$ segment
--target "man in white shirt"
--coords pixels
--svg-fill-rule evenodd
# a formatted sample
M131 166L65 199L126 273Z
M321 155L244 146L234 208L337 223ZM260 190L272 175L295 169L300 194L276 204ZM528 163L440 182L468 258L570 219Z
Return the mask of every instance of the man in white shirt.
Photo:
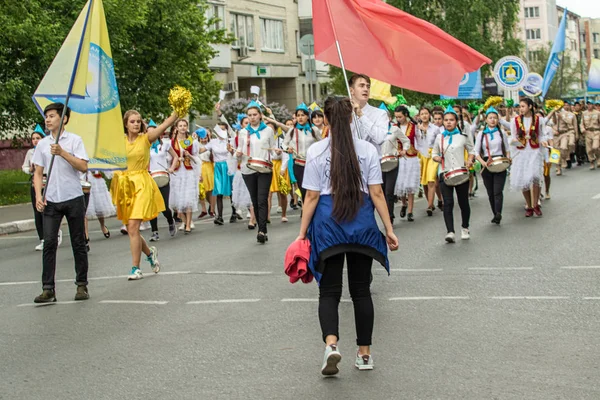
M87 172L89 160L81 138L74 134L63 129L59 133L61 118L65 106L61 103L52 103L45 108L44 112L46 128L52 133L39 142L32 161L36 166L34 177L34 185L36 196L36 208L43 213L44 237L42 284L43 284L43 293L35 298L34 303L47 303L56 301L55 290L55 280L57 241L58 233L63 217L67 217L75 263L77 290L75 300L87 300L89 296L87 288L88 257L86 248L84 220L85 216L85 202L80 180L80 172ZM42 179L44 169L49 170L52 157L54 155L54 162L46 186L44 198ZM64 126L69 122L70 110L67 106L64 116ZM60 139L56 145L57 135Z
M381 151L380 147L387 137L389 120L387 112L383 110L368 104L370 96L370 78L362 74L354 74L348 81L349 86L355 113L358 120L358 128L356 124L356 119L354 119L351 126L354 137L358 137L373 144L381 157Z

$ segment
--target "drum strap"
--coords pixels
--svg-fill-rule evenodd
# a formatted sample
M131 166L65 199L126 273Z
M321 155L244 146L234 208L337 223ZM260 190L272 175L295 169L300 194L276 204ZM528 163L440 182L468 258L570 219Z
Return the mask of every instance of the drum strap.
M486 143L486 146L488 155L488 159L491 160L492 158L492 156L489 145L489 140L488 135L484 133L483 135L485 139Z

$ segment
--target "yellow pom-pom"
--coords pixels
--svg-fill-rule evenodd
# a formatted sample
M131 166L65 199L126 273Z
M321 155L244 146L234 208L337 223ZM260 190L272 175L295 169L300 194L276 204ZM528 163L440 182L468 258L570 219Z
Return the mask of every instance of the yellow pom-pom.
M201 200L205 200L206 198L206 193L205 188L203 183L200 183L199 186L199 199Z
M176 86L170 90L169 97L169 103L173 109L178 115L180 117L184 117L188 113L191 106L193 98L191 92L187 89L180 86Z
M564 102L565 101L552 99L553 100L547 100L545 103L546 108L549 109L560 109L564 106Z
M483 108L485 110L487 110L489 107L494 106L494 107L502 103L503 102L503 98L499 96L490 96L486 101Z
M279 187L280 194L287 196L290 192L291 188L286 178L280 175L279 175L278 179Z

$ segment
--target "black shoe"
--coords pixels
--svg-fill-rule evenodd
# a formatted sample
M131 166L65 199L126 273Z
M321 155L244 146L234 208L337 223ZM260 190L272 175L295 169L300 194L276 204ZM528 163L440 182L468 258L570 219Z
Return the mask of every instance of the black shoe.
M89 254L90 251L89 238L86 238L85 242L86 244L86 250Z
M413 213L408 213L407 220L407 221L412 222L414 221Z
M428 216L432 216L433 214L434 209L436 208L433 207L431 207L427 209L427 214Z
M248 225L248 229L250 230L254 230L256 228L256 224L253 224L249 223Z
M267 240L265 233L259 232L257 236L257 242L264 245Z
M571 160L567 160L567 165L566 169L571 169L572 167L572 162Z
M498 225L500 225L502 218L502 214L500 213L496 213L495 216L495 221L496 219L495 223Z
M89 299L89 295L88 291L87 286L83 285L85 286L78 286L77 289L76 296L75 294L74 300L77 301L87 300Z
M234 215L236 216L237 220L243 220L243 217L236 212Z
M219 216L214 219L214 224L217 225L223 225L224 223L223 218L220 216Z
M404 218L406 215L407 210L407 206L402 206L400 213L400 218Z
M230 218L229 223L236 223L238 219L236 214L233 214Z
M175 215L174 219L176 223L181 223L183 222L182 219L176 216Z
M41 295L37 296L34 300L34 303L48 303L55 302L57 301L54 290L44 289Z
M443 201L438 201L437 206L439 210L443 211Z

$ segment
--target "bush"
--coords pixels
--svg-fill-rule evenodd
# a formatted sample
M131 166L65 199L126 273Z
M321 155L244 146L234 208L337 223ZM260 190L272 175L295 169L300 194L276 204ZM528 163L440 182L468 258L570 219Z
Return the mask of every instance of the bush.
M237 123L237 115L245 112L247 106L251 99L238 98L240 99L235 99L221 106L221 110L231 125ZM285 105L281 105L274 102L266 104L272 111L276 119L281 122L284 122L286 119L291 118L292 115ZM265 112L264 108L262 111Z
M0 206L25 203L30 202L30 185L29 175L26 174L19 170L2 170L0 173Z

